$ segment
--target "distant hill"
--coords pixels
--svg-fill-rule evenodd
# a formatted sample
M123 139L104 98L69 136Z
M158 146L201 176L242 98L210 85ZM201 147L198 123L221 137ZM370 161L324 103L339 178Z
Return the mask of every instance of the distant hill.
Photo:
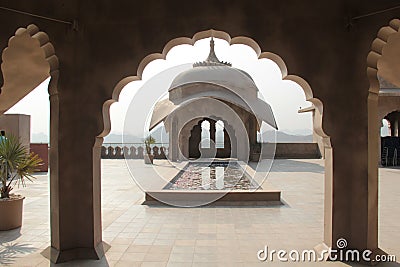
M308 135L290 134L279 130L276 134L276 142L281 143L308 143L312 142L312 135ZM157 143L163 142L164 143L168 143L169 138L167 133L165 132L164 128L160 127L150 134L155 138ZM31 143L49 143L49 138L47 134L41 133L33 133L31 137ZM104 138L104 143L122 143L123 138L122 134L110 134ZM135 135L124 135L124 143L143 143L143 137L133 136ZM263 142L273 142L275 135L274 131L267 131L262 134L263 138ZM217 136L221 133L217 132Z
M281 143L312 143L313 139L312 135L300 135L290 134L283 132L278 131L276 134L276 142ZM168 134L161 128L159 128L150 135L155 138L157 143L163 142L164 143L168 143ZM122 134L111 134L106 136L103 143L122 143ZM143 143L143 137L139 137L131 135L124 135L124 143ZM275 138L275 134L274 131L267 131L263 133L263 142L274 142Z
M144 137L141 137L133 135L112 134L110 134L104 138L104 143L122 143L122 141L125 143L143 143ZM151 136L155 139L157 143L168 143L169 139L168 135L164 129L164 128L160 127L155 130L151 133Z
M276 142L281 143L312 143L312 134L306 135L294 134L278 131L276 134ZM122 139L124 139L124 143L143 143L143 137L140 137L132 135L125 135L122 138L122 134L108 134L104 139L104 143L122 143ZM168 133L163 129L165 128L160 127L150 134L155 138L158 143L168 143ZM31 143L49 143L49 138L47 134L41 133L33 133L31 137ZM263 142L274 142L275 138L275 134L274 131L267 131L262 134L263 138ZM217 136L222 133L217 132Z
M312 135L298 135L288 134L284 132L278 131L276 133L276 142L279 143L310 143L314 140ZM262 134L263 139L262 139L264 143L267 142L274 142L275 138L275 132L273 131L267 131Z

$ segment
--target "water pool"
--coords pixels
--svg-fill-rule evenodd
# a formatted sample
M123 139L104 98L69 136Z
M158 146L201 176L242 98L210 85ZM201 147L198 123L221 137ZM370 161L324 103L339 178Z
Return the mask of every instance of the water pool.
M242 167L236 162L223 162L201 163L195 163L191 162L170 181L163 189L174 190L249 190L259 188L258 184L247 175L245 173Z

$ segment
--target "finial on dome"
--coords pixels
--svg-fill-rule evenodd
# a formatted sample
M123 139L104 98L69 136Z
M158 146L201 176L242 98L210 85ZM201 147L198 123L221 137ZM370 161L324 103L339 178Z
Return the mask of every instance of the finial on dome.
M221 63L217 57L215 53L214 46L215 48L215 44L213 38L214 37L211 37L210 44L210 50L207 60L206 58L206 62L219 63Z
M213 37L213 31L211 32L210 47L210 51L208 56L206 60L202 62L200 62L193 64L194 67L201 66L207 66L220 65L231 66L231 64L226 62L221 62L217 57L215 53L215 43Z

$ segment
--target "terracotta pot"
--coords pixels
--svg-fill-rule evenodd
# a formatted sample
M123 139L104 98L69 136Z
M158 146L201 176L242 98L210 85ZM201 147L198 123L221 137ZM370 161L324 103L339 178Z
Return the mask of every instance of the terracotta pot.
M12 198L8 199L0 199L0 230L9 230L21 227L22 223L23 202L24 198L25 197L19 196L13 196Z

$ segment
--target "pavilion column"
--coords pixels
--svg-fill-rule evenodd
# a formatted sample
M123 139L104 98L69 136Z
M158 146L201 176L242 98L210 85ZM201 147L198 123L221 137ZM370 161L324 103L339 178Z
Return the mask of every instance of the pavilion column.
M390 136L394 137L395 135L395 122L392 118L390 121L389 119L390 128L389 126L390 130Z
M171 131L169 135L169 150L170 160L172 160L174 162L178 160L178 155L179 155L178 151L179 147L178 146L179 138L177 138L178 134L178 122L176 117L174 116L172 119L171 127Z
M257 123L258 125L257 118L253 115L251 115L249 119L249 126L248 133L250 145L253 145L257 143Z
M181 149L181 153L179 153L180 159L180 160L184 160L188 158L189 158L189 145L190 127L187 125L181 130L179 138L179 148Z
M379 128L378 137L379 137L378 140L378 164L382 163L381 162L381 155L382 157L381 152L382 152L381 141L381 130L383 126L382 121L381 122L381 127Z
M210 138L212 142L210 142L210 147L211 149L215 149L216 147L216 121L212 120L209 120L210 126Z
M237 141L234 130L230 125L226 124L224 126L224 129L227 133L227 138L229 138L231 155L229 156L232 158L236 158L237 156Z
M224 136L224 154L227 154L229 151L229 157L232 157L231 144L229 137L229 135L226 129L224 128L223 132Z

